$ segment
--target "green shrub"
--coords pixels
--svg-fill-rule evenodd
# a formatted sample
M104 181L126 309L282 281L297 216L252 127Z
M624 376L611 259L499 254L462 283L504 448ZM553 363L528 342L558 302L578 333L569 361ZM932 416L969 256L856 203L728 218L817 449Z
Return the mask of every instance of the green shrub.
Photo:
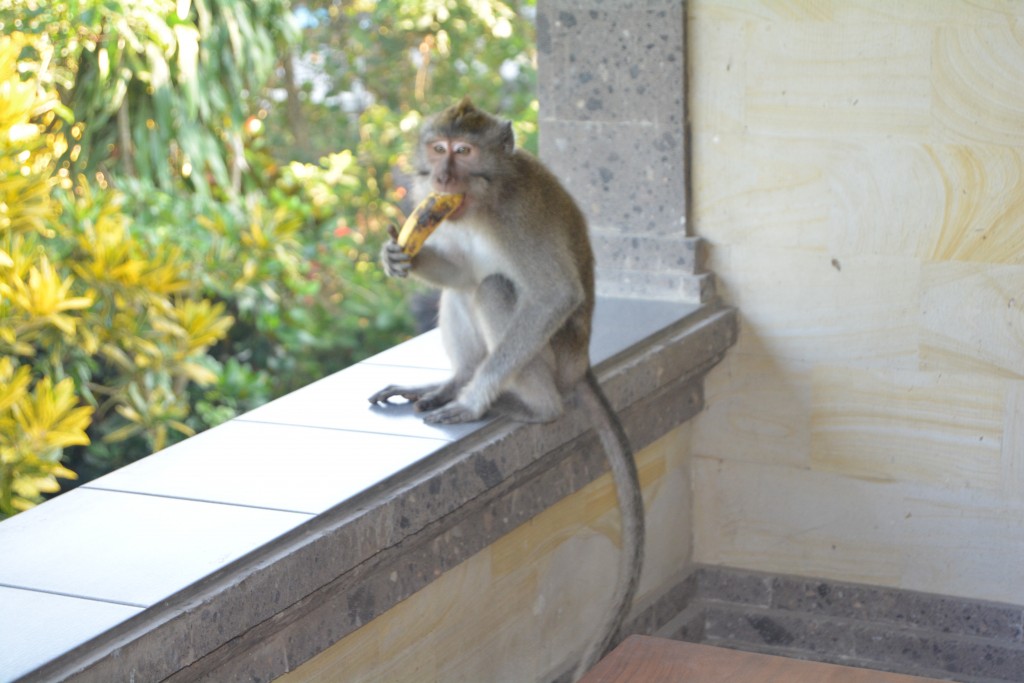
M45 47L18 33L0 38L0 215L0 479L0 516L14 514L58 489L57 477L74 478L75 473L60 463L68 448L94 444L88 453L103 470L162 448L177 436L193 434L189 389L214 383L217 377L206 360L209 348L225 337L232 322L225 305L203 298L184 267L180 248L140 240L121 209L122 195L112 190L92 189L82 178L74 182L57 171L56 159L66 145L61 134L57 96L33 68L23 69L30 77L21 76L18 64Z
M0 11L0 123L0 516L10 515L58 491L61 479L91 479L373 354L412 334L407 283L387 279L375 261L389 223L400 223L408 139L423 116L464 93L517 122L520 144L530 149L536 142L531 0L483 0L471 3L401 0L296 3L309 19L299 40L288 0L262 2L145 0L137 2L8 0ZM330 83L331 101L313 95L310 83L297 82L293 67L300 63ZM366 94L357 106L337 107L338 94ZM267 78L287 100L271 97Z
M59 180L52 173L54 157L60 153L65 142L58 132L44 133L46 127L57 124L54 113L58 101L53 93L41 90L37 82L20 78L17 59L28 43L21 35L0 36L0 347L6 355L0 357L0 519L31 506L44 494L58 490L57 476L70 478L76 475L61 464L63 448L89 442L85 432L93 409L78 405L72 380L65 378L55 383L52 378L34 375L32 366L21 361L36 355L38 342L50 336L62 337L76 334L76 312L91 305L92 298L69 296L70 281L61 279L38 244L50 234L59 209L50 197Z

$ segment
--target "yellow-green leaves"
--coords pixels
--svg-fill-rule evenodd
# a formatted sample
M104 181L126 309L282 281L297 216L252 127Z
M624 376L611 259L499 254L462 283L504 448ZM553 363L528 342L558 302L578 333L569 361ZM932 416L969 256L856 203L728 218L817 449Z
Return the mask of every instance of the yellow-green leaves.
M65 447L90 443L86 434L93 408L79 406L71 378L55 383L47 376L32 385L30 367L26 365L16 367L11 357L0 358L0 519L28 508L37 503L43 494L59 491L57 477L72 479L77 476L61 464L61 455Z
M171 247L159 246L150 248L138 241L130 232L128 218L121 212L122 202L118 194L107 191L94 191L81 180L77 188L79 198L74 217L78 259L71 266L81 280L102 283L109 290L138 290L148 292L160 298L189 288L180 260L180 253Z
M184 343L183 354L179 357L184 360L206 350L226 335L233 322L232 318L224 316L224 307L222 303L213 304L206 300L180 300L174 308L174 316L180 328Z
M69 313L89 308L94 300L89 296L74 296L71 292L73 278L60 276L45 254L42 254L37 265L31 267L25 280L12 271L5 281L0 281L0 296L8 299L10 303L26 319L19 334L15 335L23 342L33 340L33 332L44 326L53 326L69 339L74 339L78 317Z
M188 265L177 248L134 234L118 193L110 189L93 190L83 177L73 183L57 169L57 158L66 149L54 116L57 100L41 65L33 62L46 48L14 33L0 38L0 519L25 509L59 489L58 478L73 479L77 475L61 463L65 449L102 446L135 438L134 458L167 446L172 433L191 436L189 386L216 382L216 374L203 362L210 347L225 337L233 322L222 304L204 300L189 279Z
M0 414L0 519L32 506L46 493L58 491L57 477L72 478L76 475L60 464L64 447L89 443L86 431L93 408L80 406L72 379L55 380L47 375L34 381L31 366L16 361L17 356L30 357L37 354L36 342L48 333L73 340L80 311L91 306L92 299L73 291L73 279L60 273L37 242L53 235L59 208L51 197L59 178L53 169L53 159L63 151L63 138L58 135L52 113L58 103L55 93L44 90L34 79L23 79L19 71L19 56L30 41L17 33L0 37L0 352Z
M116 411L125 422L124 426L106 434L103 438L106 443L117 443L139 435L146 435L154 450L160 450L167 446L171 429L185 436L191 436L196 432L183 421L188 415L189 407L166 386L142 386L136 383L130 383L126 388L125 395L126 401L116 406Z
M57 128L53 113L58 104L56 94L43 89L32 79L24 80L19 72L19 56L29 42L25 36L16 33L0 36L0 179L0 231L12 234L35 232L46 234L57 210L50 193L59 178L49 170L54 158L66 148ZM0 245L0 265L5 260Z
M66 378L55 385L50 377L44 377L36 383L34 391L26 392L13 403L10 410L15 432L20 434L25 449L38 457L54 460L62 449L74 445L85 445L90 442L84 430L88 427L93 409L87 406L79 407L72 379Z

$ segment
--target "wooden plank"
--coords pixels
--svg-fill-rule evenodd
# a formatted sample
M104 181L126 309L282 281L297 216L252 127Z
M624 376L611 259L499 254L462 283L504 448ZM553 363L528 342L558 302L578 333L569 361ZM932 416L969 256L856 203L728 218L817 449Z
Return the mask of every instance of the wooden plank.
M582 678L580 683L639 683L673 681L693 683L938 683L937 679L925 678L745 652L645 636L630 636Z

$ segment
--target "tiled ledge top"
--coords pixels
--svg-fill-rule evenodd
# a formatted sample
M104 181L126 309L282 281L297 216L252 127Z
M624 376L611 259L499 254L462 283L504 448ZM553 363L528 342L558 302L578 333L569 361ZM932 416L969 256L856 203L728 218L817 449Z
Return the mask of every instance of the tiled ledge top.
M0 681L12 681L67 655L87 660L95 639L104 634L110 650L111 630L130 635L149 619L164 625L197 605L209 607L211 586L229 583L233 567L274 564L276 539L288 538L292 546L316 535L317 522L360 518L377 498L400 495L406 482L430 476L430 468L494 425L487 422L451 427L426 426L407 406L371 407L365 397L389 382L429 382L447 376L447 363L436 330L411 340L1 523L0 530ZM596 366L672 328L711 316L715 309L662 301L603 299L598 301L591 355ZM316 563L345 562L348 558L312 556L311 574L329 570ZM405 518L386 522L396 527L408 524ZM373 542L365 535L356 537L357 545ZM205 603L194 598L205 589ZM167 653L188 659L189 653Z

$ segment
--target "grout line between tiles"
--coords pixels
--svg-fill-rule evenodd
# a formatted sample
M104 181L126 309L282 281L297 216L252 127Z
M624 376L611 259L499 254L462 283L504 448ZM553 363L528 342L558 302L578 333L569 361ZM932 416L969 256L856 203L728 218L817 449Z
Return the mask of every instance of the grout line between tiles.
M0 587L42 594L46 594L108 604L112 604L142 609L146 609L150 605L125 601L97 597L66 592L42 589L0 582Z
M278 512L297 514L313 518L321 512L315 512L242 503L238 503L194 497L138 491L102 486L96 486L91 483L86 483L77 488L90 490L151 497L203 503Z
M370 434L436 441L446 444L462 439L467 435L461 435L448 437L442 436L437 437L413 434L347 428L327 427L320 425L311 425L249 418L241 417L232 418L231 422L243 422L255 424L260 424L323 430L338 432L349 432L365 434ZM481 425L486 423L481 421Z

